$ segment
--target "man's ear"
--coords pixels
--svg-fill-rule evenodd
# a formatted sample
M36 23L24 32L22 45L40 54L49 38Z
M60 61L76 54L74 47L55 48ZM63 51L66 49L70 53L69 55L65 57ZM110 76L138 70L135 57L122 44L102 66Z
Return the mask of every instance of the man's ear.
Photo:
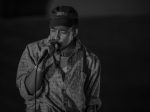
M78 34L78 28L76 28L75 27L73 36L76 37Z

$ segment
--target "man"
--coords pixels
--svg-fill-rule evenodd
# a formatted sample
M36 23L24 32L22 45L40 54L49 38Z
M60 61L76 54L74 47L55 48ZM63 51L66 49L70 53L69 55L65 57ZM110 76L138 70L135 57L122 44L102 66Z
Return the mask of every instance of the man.
M75 9L69 6L58 6L52 10L50 18L50 35L45 39L28 44L25 49L23 53L19 63L16 81L18 87L21 95L24 99L27 107L25 112L86 112L99 112L101 105L100 96L100 62L97 56L93 53L86 49L86 48L81 42L78 37L78 15Z

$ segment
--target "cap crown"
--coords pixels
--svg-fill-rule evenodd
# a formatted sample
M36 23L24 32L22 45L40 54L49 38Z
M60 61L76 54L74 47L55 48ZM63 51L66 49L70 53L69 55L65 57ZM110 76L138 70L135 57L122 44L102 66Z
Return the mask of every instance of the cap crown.
M78 13L77 12L73 7L69 6L58 6L52 10L51 15L52 16L59 16L57 17L62 16L66 16L70 18L78 18Z

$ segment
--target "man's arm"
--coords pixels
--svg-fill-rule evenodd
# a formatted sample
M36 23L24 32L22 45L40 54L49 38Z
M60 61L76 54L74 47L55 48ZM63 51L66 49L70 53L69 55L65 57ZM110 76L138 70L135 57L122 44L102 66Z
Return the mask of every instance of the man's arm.
M96 55L92 54L90 54L87 58L88 70L89 68L88 76L86 82L85 89L86 93L85 91L86 95L86 106L87 104L86 112L98 112L101 106L100 93L100 61Z
M34 98L35 90L36 92L37 97L41 92L42 88L43 76L43 67L42 69L43 64L42 62L38 65L37 66L38 61L37 57L39 56L35 56L35 54L38 55L35 53L38 53L36 47L32 50L33 49L28 47L30 46L27 46L22 55L20 60L18 68L16 81L17 85L18 89L19 88L21 96L25 99L30 99ZM36 78L36 91L35 88L35 76Z
M31 95L35 94L35 91L38 91L41 87L42 86L43 74L44 74L42 69L38 66L35 66L33 70L30 74L30 75L27 76L25 80L25 86L26 86L28 90ZM34 86L36 85L36 87ZM35 83L36 81L36 84Z

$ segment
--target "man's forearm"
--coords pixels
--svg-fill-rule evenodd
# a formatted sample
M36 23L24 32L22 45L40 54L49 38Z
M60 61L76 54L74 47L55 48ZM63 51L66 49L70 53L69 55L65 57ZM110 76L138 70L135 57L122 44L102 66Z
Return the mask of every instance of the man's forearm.
M32 96L35 92L35 88L36 90L36 91L40 89L42 84L43 77L43 73L41 69L37 68L35 68L27 78L26 77L25 84L27 88L31 95L32 93ZM35 80L36 82L36 89L35 86ZM36 76L36 81L35 79Z

